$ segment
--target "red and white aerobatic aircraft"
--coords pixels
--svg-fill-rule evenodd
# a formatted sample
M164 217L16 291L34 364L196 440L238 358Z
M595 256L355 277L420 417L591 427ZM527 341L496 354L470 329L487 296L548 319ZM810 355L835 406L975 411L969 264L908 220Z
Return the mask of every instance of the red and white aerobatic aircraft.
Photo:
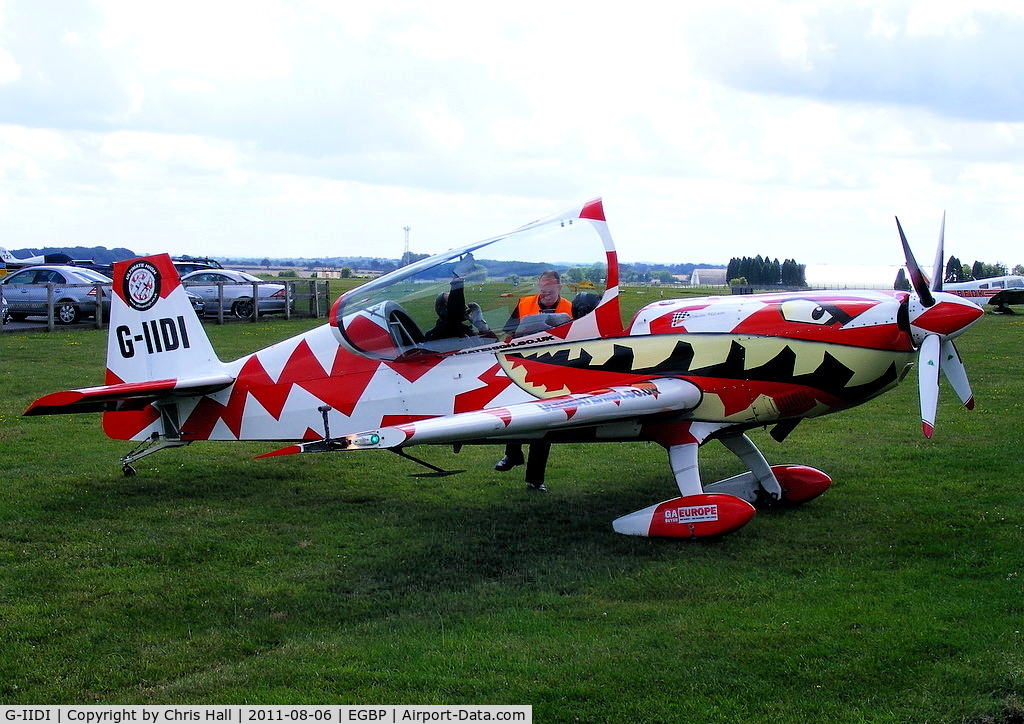
M32 404L25 415L100 411L107 436L141 443L121 460L126 474L135 474L131 463L152 452L201 440L263 440L289 443L261 457L303 453L389 449L415 461L404 449L421 444L460 446L466 444L653 441L666 448L679 496L616 519L612 526L620 533L645 536L695 537L725 534L745 525L755 513L754 503L803 502L823 492L832 482L825 473L803 466L770 466L745 432L766 425L780 442L802 420L857 406L894 387L918 361L923 429L930 437L935 419L940 368L968 408L974 404L964 368L952 341L982 315L981 308L956 296L931 289L899 229L915 291L809 292L664 300L646 306L624 327L620 318L617 258L600 198L563 214L537 221L508 234L456 248L409 265L347 292L333 305L328 324L231 362L219 361L166 254L119 263L115 268L105 386L47 394ZM535 279L547 267L564 262L595 272L597 307L586 313L524 317L516 331L500 331L508 318L513 276ZM472 316L478 328L498 331L434 339L437 294L457 290L482 307ZM700 445L716 438L740 458L750 472L709 484L702 483L697 462Z

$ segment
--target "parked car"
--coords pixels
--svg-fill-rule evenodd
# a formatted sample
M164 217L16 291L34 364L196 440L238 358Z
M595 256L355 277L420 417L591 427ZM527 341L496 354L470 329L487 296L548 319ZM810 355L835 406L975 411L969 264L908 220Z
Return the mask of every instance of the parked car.
M205 303L205 314L215 316L220 308L239 319L251 318L254 310L253 291L253 282L258 283L259 314L280 313L285 312L285 287L281 284L264 281L253 275L235 270L219 269L217 270L199 270L185 274L181 277L188 290L202 297ZM220 290L219 283L223 283L223 296L218 306Z
M172 258L172 262L176 269L180 278L191 272L199 270L222 269L222 265L214 259L208 258L188 257L184 257Z
M68 265L80 268L86 268L111 278L113 277L113 264L100 264L90 260L73 260L67 263Z
M0 326L6 325L9 319L9 306L6 297L0 297Z
M21 321L30 315L48 315L46 284L51 283L55 285L53 292L55 322L63 324L72 324L86 317L96 317L96 284L101 285L103 296L102 310L108 312L112 280L106 276L85 268L62 265L44 265L24 268L3 278L3 296L8 301L10 318Z
M185 290L193 309L198 317L201 318L205 315L205 302L202 297L191 291Z

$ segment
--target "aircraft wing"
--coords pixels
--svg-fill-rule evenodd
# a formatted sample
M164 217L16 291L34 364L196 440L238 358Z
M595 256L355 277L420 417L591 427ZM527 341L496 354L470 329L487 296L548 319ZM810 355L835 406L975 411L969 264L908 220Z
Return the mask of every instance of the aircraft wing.
M594 425L619 420L631 420L661 413L689 411L699 405L703 393L697 386L684 380L664 378L627 385L545 399L539 399L508 406L435 417L400 425L362 432L337 438L293 445L261 456L265 457L311 452L395 448L421 444L455 444L536 432Z
M987 300L988 304L999 306L1024 304L1024 289L1007 289L999 292Z
M214 375L189 379L170 379L107 385L52 393L36 400L25 412L25 416L90 412L102 412L120 409L140 409L156 400L172 397L188 397L208 394L229 386L235 379L229 375Z

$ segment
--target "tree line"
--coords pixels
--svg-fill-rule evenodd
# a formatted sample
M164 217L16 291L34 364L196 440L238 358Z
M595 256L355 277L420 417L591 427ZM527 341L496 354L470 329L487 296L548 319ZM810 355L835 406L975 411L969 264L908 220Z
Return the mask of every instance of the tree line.
M976 260L971 266L962 263L956 256L950 256L945 269L945 282L958 282L989 278L1009 275L1008 267L1000 263L988 264ZM1017 264L1012 270L1013 274L1024 275L1024 265Z
M731 258L727 267L726 277L731 286L752 286L761 287L770 286L803 287L807 286L805 275L806 265L797 263L794 259L787 259L780 263L777 258L771 259L759 255L755 257L735 257Z

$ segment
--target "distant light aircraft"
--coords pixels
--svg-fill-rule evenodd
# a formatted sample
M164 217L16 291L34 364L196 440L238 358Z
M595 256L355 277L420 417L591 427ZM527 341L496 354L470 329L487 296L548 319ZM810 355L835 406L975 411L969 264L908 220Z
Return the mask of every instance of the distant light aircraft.
M935 288L969 300L981 307L990 304L996 307L994 313L1013 314L1010 304L1024 304L1024 277L1017 275L1007 275L963 282L941 282L940 267L941 259L937 258L935 264L935 279L940 280ZM940 230L940 239L944 236L945 216L944 214Z
M14 269L29 266L47 264L66 264L71 261L71 257L62 253L56 253L41 255L20 259L16 257L5 248L0 247L0 259L8 269Z
M987 304L995 305L994 313L1014 313L1009 305L1024 304L1024 277L1016 275L1008 275L965 282L949 283L944 283L942 290L969 300L981 307Z
M351 290L335 302L326 325L227 363L219 361L166 254L116 264L105 385L45 395L30 406L25 415L100 411L107 436L140 444L121 459L126 476L134 473L133 462L153 452L202 440L275 440L289 444L262 456L387 449L443 475L449 472L411 456L407 448L422 444L460 446L467 444L654 441L666 449L679 496L616 519L612 528L623 534L690 538L726 534L746 524L755 514L754 504L800 503L819 495L832 483L826 473L800 465L770 465L745 432L772 425L772 436L781 442L801 420L851 408L894 388L918 361L922 424L926 437L933 434L941 368L964 404L973 408L973 396L953 340L983 315L977 305L929 287L896 220L915 291L807 292L663 300L645 306L624 328L620 316L617 256L599 198L566 213L537 221L506 235L466 245L414 263ZM508 314L509 293L520 278L537 275L555 261L580 261L572 275L594 281L599 304L586 314L529 320L531 331L521 336L498 334L435 340L425 331L434 324L437 293L459 290L478 304L489 329L500 330ZM749 472L705 485L698 468L698 448L715 438L737 455Z

